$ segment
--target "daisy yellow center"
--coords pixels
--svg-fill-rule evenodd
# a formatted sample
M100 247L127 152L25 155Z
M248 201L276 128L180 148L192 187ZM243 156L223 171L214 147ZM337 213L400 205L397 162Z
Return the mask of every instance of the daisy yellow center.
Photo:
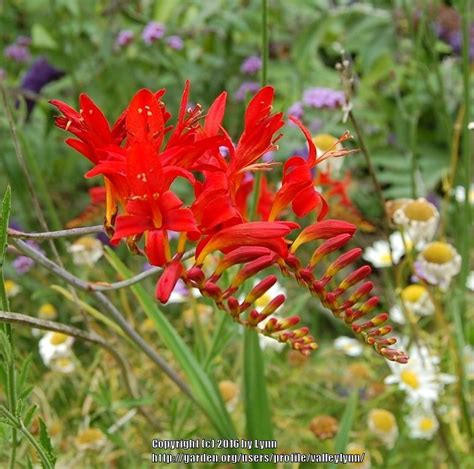
M394 428L395 424L395 419L392 413L384 409L376 409L371 412L370 417L376 429L382 432L390 432Z
M39 310L39 315L43 318L54 318L57 316L57 312L55 307L51 304L50 303L46 303L41 306Z
M426 289L424 286L420 285L410 285L403 289L401 293L403 300L408 302L415 303L420 300L421 297L426 293Z
M420 385L419 379L418 378L414 371L408 370L403 370L400 374L401 379L403 383L414 389L418 389Z
M380 261L384 263L391 263L391 258L390 253L384 253L380 255Z
M54 360L57 366L62 367L66 367L70 365L72 363L70 359L66 357L60 357Z
M82 247L86 250L94 250L100 247L101 242L95 238L89 236L85 236L80 238L74 243L74 245Z
M66 342L68 338L68 336L64 334L56 332L54 332L51 337L50 342L53 345L58 345L62 344Z
M452 260L453 256L453 252L452 248L449 244L442 242L433 242L426 247L423 252L423 256L426 261L437 264L443 264L447 263Z
M365 453L367 453L366 452L365 448L355 444L353 444L349 446L346 451L348 454L355 455L361 455Z
M422 199L413 201L404 206L403 211L408 218L412 220L419 221L427 221L432 218L435 214L433 209L431 205L427 201Z
M331 149L337 143L337 139L331 135L329 134L320 134L315 136L312 140L316 147L320 150L324 152L325 152Z
M103 438L103 434L101 430L93 428L92 428L85 430L78 435L76 439L77 443L82 444L86 444L95 443L101 441Z
M14 291L18 288L17 284L11 280L6 280L4 283L6 293L8 294Z
M428 417L424 417L420 420L419 425L419 429L422 431L426 432L431 430L434 428L434 424L433 419L432 419Z

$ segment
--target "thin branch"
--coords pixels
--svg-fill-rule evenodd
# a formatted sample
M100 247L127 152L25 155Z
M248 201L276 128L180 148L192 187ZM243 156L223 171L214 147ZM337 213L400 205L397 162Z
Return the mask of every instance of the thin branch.
M68 283L74 287L91 293L116 322L130 339L176 384L182 392L188 396L192 401L196 402L195 398L189 387L181 378L156 351L147 344L140 335L136 332L119 311L102 292L93 290L90 283L76 277L21 240L17 239L12 239L12 244L23 253L34 260L52 273L63 279Z
M0 311L0 322L11 324L18 324L27 326L33 328L57 332L99 345L109 352L114 358L118 364L122 374L127 390L133 398L137 399L140 397L136 390L136 386L130 378L130 371L125 360L117 350L99 335L93 332L89 332L53 321L45 320L29 316L24 314ZM136 406L140 412L154 428L160 428L159 424L151 418L149 412L144 409L140 406Z
M29 233L24 232L8 228L8 236L13 238L24 239L38 240L39 241L43 240L56 239L65 237L84 236L82 235L94 234L104 232L103 225L98 225L94 226L69 229L65 230L53 231L49 232Z

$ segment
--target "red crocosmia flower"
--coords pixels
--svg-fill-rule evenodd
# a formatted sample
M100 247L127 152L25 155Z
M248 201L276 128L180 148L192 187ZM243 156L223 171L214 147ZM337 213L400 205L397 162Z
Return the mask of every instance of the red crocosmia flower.
M288 252L287 244L284 237L300 225L292 222L247 222L226 228L210 237L203 239L199 244L196 250L196 264L201 265L208 254L216 250L219 250L225 253L230 252L235 249L242 246L256 246L269 248L283 258L287 256Z
M121 140L121 132L120 128L122 124L120 118L111 130L107 120L102 112L86 94L81 94L79 99L80 109L80 113L62 101L56 100L51 100L50 103L56 107L63 115L56 117L55 122L58 127L70 132L75 135L77 139L70 138L66 140L66 143L86 157L95 164L101 160L101 156L97 154L97 150L112 145L119 145Z
M285 124L282 118L283 113L271 114L274 94L274 89L269 86L265 86L250 101L245 114L244 130L235 149L231 146L229 149L230 153L230 164L228 170L229 177L232 178L235 186L239 184L244 172L256 169L271 168L271 164L262 163L255 166L255 162L265 153L276 149L276 142L282 135L275 137L275 133ZM235 192L237 187L233 187Z
M298 125L304 134L308 144L309 150L307 159L298 156L294 156L287 160L284 166L282 186L277 193L270 212L269 220L275 220L282 211L291 203L294 213L300 217L304 216L319 206L318 220L323 219L327 213L328 209L327 203L320 193L314 188L312 171L314 166L318 163L316 149L309 132L300 121L291 117L289 118Z

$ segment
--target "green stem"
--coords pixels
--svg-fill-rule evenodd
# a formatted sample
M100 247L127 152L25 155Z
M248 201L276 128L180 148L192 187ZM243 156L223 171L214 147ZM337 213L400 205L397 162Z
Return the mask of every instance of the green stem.
M264 87L267 83L268 59L269 55L268 30L268 0L261 0L262 12L262 60L261 81L261 85ZM249 221L256 217L255 216L258 206L258 201L261 185L261 173L259 170L255 176L254 190L249 213Z

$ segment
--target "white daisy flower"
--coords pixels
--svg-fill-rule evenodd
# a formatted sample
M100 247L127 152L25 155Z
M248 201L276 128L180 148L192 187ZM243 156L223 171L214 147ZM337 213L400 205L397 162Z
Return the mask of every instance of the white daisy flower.
M21 291L21 287L13 281L9 279L8 279L4 281L4 286L6 294L8 298L11 298L15 296Z
M460 272L462 262L461 257L453 246L444 242L437 241L427 244L419 255L417 261L417 269L422 276L428 283L439 286L442 290L446 291L450 283L452 278Z
M404 288L401 292L401 297L407 309L416 316L431 316L434 312L435 308L427 289L425 286L418 284L413 284Z
M77 240L71 245L68 247L68 251L72 254L73 260L74 265L84 265L91 266L95 264L103 255L103 245L101 241L96 238L89 236L83 236Z
M352 442L347 447L345 451L348 455L360 455L363 460L359 463L352 463L348 464L348 468L367 469L371 469L371 463L370 454L368 450L362 445L358 443Z
M377 438L381 440L388 449L392 449L398 436L398 426L394 414L387 410L378 408L370 411L368 417L368 426L370 431L375 434Z
M71 348L74 341L73 337L57 332L48 331L39 341L39 352L46 366L50 366L51 360L60 357L70 356Z
M464 203L466 199L466 191L464 186L458 185L452 189L452 192L455 198L458 203ZM474 204L474 183L470 185L469 194L469 200L470 204Z
M338 350L343 351L347 355L352 357L356 357L361 355L363 351L363 347L361 343L356 339L344 336L341 336L334 340L334 347Z
M98 450L106 444L106 437L100 429L96 428L89 428L78 433L74 441L76 446L79 451L94 450Z
M439 372L439 358L431 355L426 347L418 347L413 344L408 354L410 358L407 364L386 361L391 369L392 374L386 377L384 381L387 384L398 384L399 389L403 390L407 396L407 401L412 405L422 406L425 409L430 409L433 403L437 402L446 384L454 383L457 380L455 376Z
M411 414L406 417L406 421L410 431L409 434L411 438L415 439L419 439L432 440L437 431L439 427L439 423L437 419L434 414L430 411L424 411L421 409L415 409Z
M62 373L67 374L74 372L76 367L71 355L67 356L59 356L54 358L50 361L49 366L52 370Z
M368 261L377 268L392 267L392 260L390 254L390 250L389 243L384 240L378 240L371 246L366 248L362 258ZM408 251L412 248L413 244L406 236L404 242L401 232L395 232L390 235L390 245L392 248L393 260L396 265L405 253L405 245L406 243Z
M57 314L58 314L56 309L55 306L50 303L45 303L40 306L40 307L38 311L38 317L42 319L49 320L53 320L57 318Z
M428 242L432 240L435 234L438 225L439 217L439 212L435 206L422 197L416 200L409 200L396 209L393 215L393 220L395 224L404 228L405 232L415 245L421 242Z
M474 271L470 271L470 272L468 275L466 282L466 286L470 291L474 291Z
M397 305L392 306L390 310L389 311L389 316L392 321L402 325L406 324L406 321L405 316L403 310L401 306L397 304Z

